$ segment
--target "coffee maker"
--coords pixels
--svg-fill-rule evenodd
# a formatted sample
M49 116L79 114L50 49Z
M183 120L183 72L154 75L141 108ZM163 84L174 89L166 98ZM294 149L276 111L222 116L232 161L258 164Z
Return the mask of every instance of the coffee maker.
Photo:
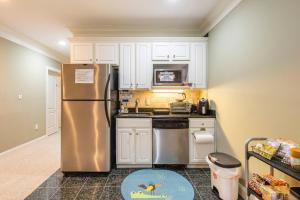
M207 99L203 98L202 97L199 101L198 106L198 114L203 115L208 115L209 113L209 103Z

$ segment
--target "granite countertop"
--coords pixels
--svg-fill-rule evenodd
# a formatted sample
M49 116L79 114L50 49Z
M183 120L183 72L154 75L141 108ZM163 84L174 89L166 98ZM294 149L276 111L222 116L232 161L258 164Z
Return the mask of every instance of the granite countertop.
M120 113L115 116L117 118L180 118L178 117L185 118L216 118L215 111L211 110L209 115L201 115L197 113L183 114L171 114L173 113L167 114L153 114L152 110L148 109L149 110L144 110L138 111L140 112L136 114L134 111L129 110L129 113Z

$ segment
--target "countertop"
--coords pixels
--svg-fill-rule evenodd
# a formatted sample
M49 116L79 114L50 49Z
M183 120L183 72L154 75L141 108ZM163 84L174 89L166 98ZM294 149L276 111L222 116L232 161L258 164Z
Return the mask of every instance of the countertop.
M137 114L131 111L129 111L129 114L125 113L120 113L115 116L117 118L181 118L216 118L215 111L211 110L209 115L201 115L197 113L183 114L152 114L154 113L150 110L145 111L141 111ZM142 114L144 113L149 113L147 114Z

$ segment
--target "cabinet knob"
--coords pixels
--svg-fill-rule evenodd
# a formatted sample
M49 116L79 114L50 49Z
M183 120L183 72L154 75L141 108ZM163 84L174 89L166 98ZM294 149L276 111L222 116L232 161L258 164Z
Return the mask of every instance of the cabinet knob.
M140 134L136 133L137 136Z
M89 60L92 61L92 59Z
M132 135L132 133L129 133L129 135Z
M132 88L132 82L130 85L130 88Z

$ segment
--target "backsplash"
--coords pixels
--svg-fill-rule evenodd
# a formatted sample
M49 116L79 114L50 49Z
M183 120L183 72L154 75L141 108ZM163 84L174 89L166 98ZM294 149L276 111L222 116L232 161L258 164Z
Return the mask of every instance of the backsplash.
M135 105L135 100L139 98L139 107L142 107L147 108L145 107L154 108L169 108L169 104L176 101L176 99L182 99L183 95L179 93L172 93L168 92L164 93L157 93L151 90L147 91L139 91L137 90L133 91L120 91L120 100L129 98L128 107L132 109ZM206 90L202 90L198 89L192 90L188 89L190 90L184 90L184 92L186 96L186 100L190 102L191 103L196 104L200 98L204 97L205 99L207 94Z

